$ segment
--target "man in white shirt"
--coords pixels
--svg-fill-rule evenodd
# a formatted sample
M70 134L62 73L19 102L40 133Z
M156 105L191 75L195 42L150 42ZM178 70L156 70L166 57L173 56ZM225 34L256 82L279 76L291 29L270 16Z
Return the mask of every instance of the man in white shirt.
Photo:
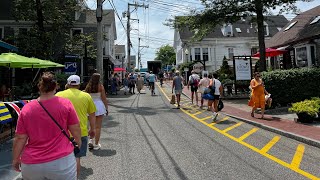
M193 105L194 94L195 94L196 100L196 105L198 105L198 96L197 92L200 79L199 75L196 74L194 70L191 71L192 75L189 76L189 79L187 87L189 90L189 86L191 86L191 100Z
M212 117L213 121L216 121L218 114L218 105L220 97L223 93L223 88L221 82L217 79L218 77L217 73L213 73L213 79L211 81L209 86L215 87L214 88L214 99L213 108L211 108L212 112L213 112L213 116Z

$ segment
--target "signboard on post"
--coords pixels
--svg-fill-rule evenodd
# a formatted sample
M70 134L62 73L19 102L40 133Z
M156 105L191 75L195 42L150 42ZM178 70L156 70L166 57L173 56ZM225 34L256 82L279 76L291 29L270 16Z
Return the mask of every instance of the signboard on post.
M67 74L72 75L76 74L77 70L77 62L65 62L65 68L64 72Z
M239 59L237 60L235 60L235 68L236 80L251 80L251 62L249 60Z
M252 68L252 60L251 56L233 56L233 66L235 78L234 84L235 86L235 94L237 94L237 81L240 80L251 80L252 78L252 72L251 74Z

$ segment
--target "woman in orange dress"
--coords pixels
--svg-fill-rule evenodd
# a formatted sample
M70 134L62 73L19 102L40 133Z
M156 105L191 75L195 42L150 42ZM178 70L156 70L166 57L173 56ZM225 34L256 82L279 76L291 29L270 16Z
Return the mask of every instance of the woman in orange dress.
M265 93L267 94L269 93L265 91L264 84L262 80L259 72L255 72L254 75L254 79L251 80L250 85L250 86L252 90L251 98L249 104L249 106L252 106L251 116L254 117L254 112L257 108L261 108L261 119L264 119L265 101Z

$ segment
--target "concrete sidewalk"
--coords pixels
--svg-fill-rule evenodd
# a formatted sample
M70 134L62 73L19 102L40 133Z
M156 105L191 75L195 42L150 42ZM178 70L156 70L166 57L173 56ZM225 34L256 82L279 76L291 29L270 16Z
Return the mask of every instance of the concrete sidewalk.
M315 146L320 148L320 123L312 124L306 124L296 123L293 119L297 116L292 113L287 113L285 112L278 115L272 114L274 115L265 114L265 119L258 119L262 116L259 114L255 114L255 117L251 117L250 113L252 108L248 106L246 100L242 100L243 104L234 103L235 100L223 100L224 104L224 107L221 112L222 113L234 118L259 127L279 134L302 142L311 145ZM191 99L191 92L185 85L182 93L186 96ZM172 86L172 82L167 82L168 85ZM203 105L206 106L207 102L206 100ZM198 104L200 107L200 97Z

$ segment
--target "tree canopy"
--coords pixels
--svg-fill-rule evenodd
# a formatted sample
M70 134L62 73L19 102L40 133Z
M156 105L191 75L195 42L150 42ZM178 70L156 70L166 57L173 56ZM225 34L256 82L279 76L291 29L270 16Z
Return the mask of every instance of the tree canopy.
M165 46L160 47L158 51L156 53L156 60L160 60L161 61L163 65L171 65L175 63L176 59L176 54L173 47L169 45L165 45Z
M77 5L76 0L53 0L49 1L37 0L14 0L13 2L14 6L13 11L14 17L16 21L24 21L31 22L31 29L23 33L19 33L19 36L15 38L20 49L21 49L31 56L48 59L57 54L61 54L64 50L64 44L67 40L69 38L68 33L70 28L73 24L75 12L79 7Z
M258 34L260 57L261 61L265 63L265 44L264 37L265 39L264 30L264 14L270 13L272 9L277 9L275 8L280 7L280 12L291 11L295 12L299 9L294 5L297 0L234 0L201 0L201 2L204 6L204 8L200 10L195 10L191 11L189 15L177 18L176 19L173 24L175 28L180 28L187 27L194 32L194 39L200 40L206 35L211 32L217 25L221 25L229 23L233 23L239 20L244 17L249 16L255 16L256 22L258 29ZM261 62L260 71L266 71L266 64ZM305 1L313 1L311 0L302 0Z

